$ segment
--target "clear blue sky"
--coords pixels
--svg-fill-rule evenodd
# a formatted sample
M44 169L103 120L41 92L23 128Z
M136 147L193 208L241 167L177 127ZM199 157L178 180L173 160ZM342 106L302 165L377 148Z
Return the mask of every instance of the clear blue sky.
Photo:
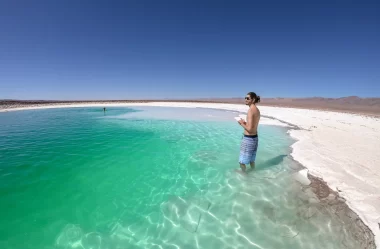
M249 91L254 91L263 97L309 97L313 96L336 97L355 95L363 97L380 97L380 1L321 0L285 1L232 1L164 0L104 1L88 0L42 1L0 1L0 98L32 99L108 99L171 98L218 97L242 97Z

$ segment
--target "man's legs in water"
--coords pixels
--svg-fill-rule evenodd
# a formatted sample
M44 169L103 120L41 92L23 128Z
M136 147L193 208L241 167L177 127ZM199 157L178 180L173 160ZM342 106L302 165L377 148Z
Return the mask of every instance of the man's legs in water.
M255 169L255 162L253 161L251 162L250 163L251 169Z
M240 167L242 171L242 172L250 172L248 171L253 170L255 169L255 162L250 162L250 170L249 170L247 171L246 166L245 164L240 163Z
M240 162L240 166L243 172L246 172L246 165L241 163Z

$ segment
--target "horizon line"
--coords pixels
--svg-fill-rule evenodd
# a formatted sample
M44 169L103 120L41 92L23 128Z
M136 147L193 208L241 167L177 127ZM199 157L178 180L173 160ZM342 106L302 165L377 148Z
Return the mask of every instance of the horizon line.
M97 101L168 101L179 100L184 101L189 100L187 101L204 100L231 100L244 99L241 97L201 97L199 98L151 98L145 99L141 98L135 99L129 98L131 99L65 99L67 100L59 99L16 99L6 98L0 99L0 101L57 101L61 102L84 101L92 101L90 102ZM347 98L368 99L380 99L380 97L361 97L351 95L353 96L331 97L321 97L323 96L306 97L261 97L261 100L266 99L343 99Z

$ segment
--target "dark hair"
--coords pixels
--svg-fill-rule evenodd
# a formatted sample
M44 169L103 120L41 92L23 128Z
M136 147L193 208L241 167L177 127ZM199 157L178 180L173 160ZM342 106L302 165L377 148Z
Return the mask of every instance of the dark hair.
M260 102L260 96L256 95L257 94L253 92L250 92L246 94L249 95L251 99L255 99L255 102L253 103L256 103Z

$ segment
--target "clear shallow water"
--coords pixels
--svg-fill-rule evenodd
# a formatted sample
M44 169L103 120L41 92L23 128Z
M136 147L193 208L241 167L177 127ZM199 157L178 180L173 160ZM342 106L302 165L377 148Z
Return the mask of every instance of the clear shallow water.
M308 197L297 182L291 176L299 167L289 158L291 141L284 128L269 126L259 127L260 139L256 170L245 175L237 174L239 146L242 130L233 118L237 113L200 109L140 107L135 109L125 108L109 108L105 116L100 108L53 109L4 113L0 115L0 248L208 248L358 248L341 221L316 204L307 202Z

